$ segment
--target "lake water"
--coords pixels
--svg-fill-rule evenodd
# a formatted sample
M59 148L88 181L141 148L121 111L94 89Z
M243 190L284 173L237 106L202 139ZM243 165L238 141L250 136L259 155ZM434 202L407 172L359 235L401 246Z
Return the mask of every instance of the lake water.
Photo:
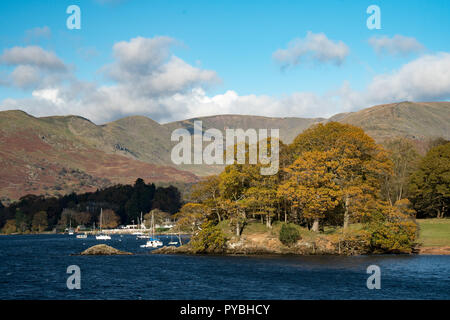
M70 256L95 244L102 243L94 238L80 239L67 235L25 235L21 236L0 236L0 299L450 299L450 256L410 256L396 255L345 257L323 256L197 256L148 254L149 250L138 247L146 240L136 240L135 236L112 235L112 240L103 242L119 249L137 253L132 256ZM368 265L378 265L381 269L381 290L367 290L366 281L369 276L366 272ZM67 290L66 282L68 275L66 271L69 265L78 265L81 270L81 290ZM170 237L163 237L164 243L170 242Z

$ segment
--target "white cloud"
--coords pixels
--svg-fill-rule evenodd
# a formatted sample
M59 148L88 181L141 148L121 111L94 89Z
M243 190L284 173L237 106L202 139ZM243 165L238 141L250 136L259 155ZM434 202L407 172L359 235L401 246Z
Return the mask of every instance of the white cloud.
M235 91L231 90L212 96L207 94L204 87L218 80L215 72L194 67L170 53L170 47L175 41L169 38L136 38L126 42L121 42L114 47L115 61L102 70L116 83L102 86L92 82L81 81L70 75L59 78L53 73L47 74L40 85L34 88L30 98L22 99L5 99L0 104L3 109L19 108L37 116L75 114L83 116L97 123L102 123L131 115L145 115L157 121L165 122L195 117L222 114L245 114L266 116L295 117L327 117L339 112L353 111L376 104L407 100L423 101L428 100L444 100L450 98L450 53L442 53L423 56L404 65L397 70L375 76L363 91L353 90L348 82L344 82L339 89L320 95L313 92L297 92L286 96L276 97L265 95L240 95ZM24 87L36 81L36 70L40 71L39 78L43 70L33 65L18 65L11 75L11 82L20 87ZM41 61L40 57L35 57L37 61Z
M60 106L64 104L64 102L59 96L59 90L57 89L43 89L39 90L35 90L32 92L32 96L38 99L42 100L47 101L57 106Z
M391 38L385 36L379 37L373 36L368 40L369 44L373 47L377 54L383 54L385 53L396 56L405 56L414 53L422 52L425 48L422 44L412 37L408 37L400 35L396 35Z
M26 88L34 86L34 84L38 83L40 79L40 75L39 70L35 67L27 65L19 65L12 71L11 75L12 81L14 86L22 88Z
M0 57L0 63L10 65L26 65L38 67L43 69L56 70L66 70L67 68L63 62L52 52L47 51L38 46L29 46L25 47L14 47L10 49L5 49L3 53Z
M192 66L170 53L170 47L177 42L173 39L168 37L162 37L148 38L138 37L128 41L123 41L115 44L113 50L116 61L105 68L105 73L119 84L125 86L136 95L146 95L150 96L161 95L168 95L193 88L194 87L217 83L219 79L216 73L210 70L203 70Z
M287 49L279 49L273 53L273 58L284 67L293 66L309 60L322 63L333 63L337 65L342 64L349 53L349 48L343 41L333 41L327 38L327 36L323 33L313 33L308 31L305 39L296 38L289 43Z
M400 69L388 74L384 74L376 76L368 87L367 94L370 99L376 99L380 101L417 100L440 100L450 98L450 53L439 53L434 55L429 55L423 56L404 65Z
M25 47L14 47L10 49L5 49L0 57L0 65L10 66L14 67L13 71L5 76L1 85L11 86L26 89L44 88L49 86L56 85L71 77L69 67L65 65L63 61L56 56L53 52L47 51L38 46L29 46Z

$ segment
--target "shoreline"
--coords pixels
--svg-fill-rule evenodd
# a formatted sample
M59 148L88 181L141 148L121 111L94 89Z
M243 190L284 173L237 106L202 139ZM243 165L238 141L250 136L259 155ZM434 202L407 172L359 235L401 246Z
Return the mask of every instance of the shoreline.
M450 255L450 246L435 246L433 247L420 247L419 250L418 254L421 255Z
M245 247L228 249L224 252L220 253L193 253L189 246L184 245L180 247L166 246L151 251L152 254L176 254L199 255L211 255L234 256L256 256L260 255L293 256L310 256L314 255L331 256L353 256L362 255L373 256L380 255L375 253L371 254L343 254L328 252L324 252L320 250L316 252L308 250L308 252L304 251L300 252L297 248L278 248L276 250L260 247ZM411 253L396 253L394 254L413 255L450 255L450 246L419 246ZM0 234L0 236L35 235L63 235L68 233L40 232L42 233L24 233L4 234ZM178 235L178 233L158 233L157 235ZM109 233L112 234L124 235L125 234L132 235L132 233ZM182 234L179 236L190 236L190 234ZM94 235L94 232L86 232L90 235Z
M253 247L236 249L227 249L223 252L202 252L194 253L189 245L184 245L179 247L165 246L151 251L150 254L187 255L201 255L224 256L266 256L264 255L273 256L367 256L390 255L407 255L411 256L420 255L439 255L441 256L450 255L450 246L436 247L422 247L416 248L412 253L363 253L347 254L334 252L316 251L300 251L293 249L277 250L277 251L264 248L257 248Z
M48 231L46 232L40 232L18 233L9 233L11 234L0 233L0 236L22 235L70 235L66 232L54 232ZM130 232L114 232L108 231L102 230L104 231L95 231L97 232L92 231L74 232L73 236L74 235L84 234L85 233L89 235L103 234L116 235L136 235ZM187 233L180 233L182 234L177 233L163 232L161 233L155 232L155 235L168 235L179 236L177 235L184 236L191 236L191 234ZM143 234L148 234L148 230L147 232L143 232Z

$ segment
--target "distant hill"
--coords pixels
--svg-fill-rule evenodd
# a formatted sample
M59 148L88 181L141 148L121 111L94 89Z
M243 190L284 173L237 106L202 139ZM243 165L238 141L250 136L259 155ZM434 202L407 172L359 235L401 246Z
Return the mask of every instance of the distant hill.
M330 121L337 121L342 123L346 123L361 127L371 136L376 140L380 142L388 138L399 136L417 140L421 140L440 137L450 140L450 102L430 102L424 103L402 102L392 104L380 105L365 109L356 112L336 115L327 120Z
M140 155L130 155L126 147L128 139L132 139L125 129L116 128L114 123L103 126L98 126L86 119L75 116L35 118L21 111L6 111L0 113L0 200L16 199L27 194L42 194L47 196L75 192L84 192L91 191L117 183L127 184L132 183L139 177L149 182L168 182L175 181L188 183L199 180L194 174L170 166L138 160Z
M255 129L264 128L279 128L281 141L289 143L300 133L315 123L334 121L360 126L378 142L395 137L406 137L420 142L428 139L440 137L450 140L450 102L437 102L423 103L403 102L393 104L381 105L350 113L338 114L328 119L320 118L279 118L242 115L222 115L196 118L164 124L160 124L146 117L140 116L128 117L102 125L96 125L87 119L77 116L34 117L22 111L0 111L0 199L16 199L28 193L52 195L70 192L90 191L116 183L131 183L139 176L147 182L174 182L191 183L197 181L198 176L220 172L223 166L192 165L174 166L169 158L173 144L170 140L171 132L178 127L192 131L194 120L202 120L203 129L214 128L222 130L229 128Z
M184 128L193 134L194 121L201 120L204 131L210 128L216 128L223 132L228 128L240 128L246 130L251 128L256 129L270 129L272 128L280 130L280 140L290 142L301 132L309 127L313 124L326 120L323 118L281 118L241 115L218 115L216 116L202 117L174 122L163 125L166 128L168 128L170 133L177 128ZM180 168L187 170L201 176L218 173L223 169L223 166L201 165L181 165Z

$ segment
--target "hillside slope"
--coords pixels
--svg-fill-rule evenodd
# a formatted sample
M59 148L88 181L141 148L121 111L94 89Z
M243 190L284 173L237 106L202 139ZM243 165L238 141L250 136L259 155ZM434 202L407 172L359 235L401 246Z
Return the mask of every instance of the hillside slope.
M198 179L194 174L169 166L159 165L133 159L124 155L122 150L117 151L100 143L110 139L102 127L98 126L83 118L74 116L37 118L31 116L21 111L7 111L0 114L0 199L17 199L26 194L42 194L47 196L75 192L82 192L91 191L117 183L132 183L139 177L149 182L168 182L172 181L187 182L194 182Z
M52 195L70 192L89 191L115 183L132 183L138 176L149 182L194 182L201 176L220 172L224 166L192 165L175 166L170 160L171 147L176 143L170 141L171 132L178 128L184 128L192 132L194 120L202 120L203 129L216 128L223 131L227 128L258 129L280 128L280 138L285 143L290 143L300 133L315 123L334 121L360 126L378 142L395 137L406 137L419 142L438 137L450 139L450 102L436 102L424 103L402 102L393 104L381 105L350 113L338 114L328 119L281 118L238 115L221 115L191 119L164 124L160 124L146 117L140 116L127 117L102 125L97 125L86 119L78 116L57 116L37 118L29 115L22 111L0 111L0 199L5 198L15 199L28 193Z
M337 121L342 123L346 123L361 127L371 136L379 142L392 137L399 136L417 140L421 140L440 137L450 140L450 102L434 102L424 103L402 102L393 104L380 105L365 109L356 112L344 114L339 114L332 117L327 121Z

